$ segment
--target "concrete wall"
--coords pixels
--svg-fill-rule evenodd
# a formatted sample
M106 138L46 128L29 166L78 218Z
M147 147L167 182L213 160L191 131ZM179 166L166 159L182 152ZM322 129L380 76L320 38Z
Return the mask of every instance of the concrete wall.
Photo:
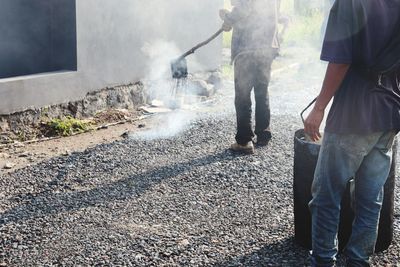
M153 43L160 39L175 42L183 52L198 42L206 38L218 29L220 22L218 18L218 9L223 6L222 0L117 0L76 0L77 64L77 71L41 74L0 79L0 114L7 114L33 107L40 107L52 104L62 103L83 98L87 92L111 86L135 82L144 78L149 70L149 59L142 49L146 43ZM196 57L202 69L215 69L220 65L221 39L196 52ZM0 11L3 4L3 0L0 4ZM25 0L32 2L41 0ZM190 56L189 62L195 58Z

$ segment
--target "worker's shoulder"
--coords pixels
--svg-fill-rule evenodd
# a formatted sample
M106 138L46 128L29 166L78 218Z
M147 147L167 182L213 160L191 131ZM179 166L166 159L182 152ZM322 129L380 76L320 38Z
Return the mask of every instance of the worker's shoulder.
M378 1L379 3L379 0L336 0L333 6L333 10L335 10L343 12L351 12L359 10L365 10L370 8L372 1Z
M337 2L340 2L342 6L343 5L350 5L350 3L354 10L374 11L378 11L387 9L391 9L396 8L394 9L399 10L400 6L400 0L337 0Z

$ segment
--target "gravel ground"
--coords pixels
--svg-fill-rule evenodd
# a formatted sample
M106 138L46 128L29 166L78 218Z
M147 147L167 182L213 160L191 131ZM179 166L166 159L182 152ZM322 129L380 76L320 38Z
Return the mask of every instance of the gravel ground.
M287 102L288 98L279 94L287 73L271 84L271 97L275 99L273 105L273 126L274 138L268 147L257 149L255 155L245 156L234 154L227 149L232 141L235 129L235 120L231 105L226 108L205 107L202 114L178 113L176 117L160 117L160 125L157 131L141 132L126 140L102 145L65 157L59 157L0 177L0 266L221 266L307 266L309 262L308 251L296 245L294 241L292 190L293 168L293 134L301 125L297 113L306 103L315 90L296 91L296 97ZM400 262L400 204L398 186L396 192L396 207L395 236L393 244L389 250L374 257L373 261L375 266L392 266ZM231 84L215 103L232 103ZM168 130L169 123L190 121L189 125L173 126L181 132ZM298 83L292 82L291 89L295 90Z
M274 121L279 121L280 128L276 127L274 139L268 148L257 149L256 154L251 156L234 155L226 149L232 140L234 129L233 113L218 117L206 117L195 120L188 129L176 137L146 141L140 138L134 138L101 146L66 157L57 158L3 177L0 181L1 208L0 231L0 266L106 265L161 266L302 266L308 263L308 252L295 245L293 239L292 173L293 150L292 133L300 127L297 118L286 116L274 116ZM400 262L399 235L399 211L397 207L395 241L390 250L374 258L374 264L381 266Z

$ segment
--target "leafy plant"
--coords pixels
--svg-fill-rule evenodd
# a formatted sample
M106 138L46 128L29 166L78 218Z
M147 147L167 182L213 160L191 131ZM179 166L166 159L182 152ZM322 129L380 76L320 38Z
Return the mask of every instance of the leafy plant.
M23 142L27 140L26 134L23 130L19 130L15 132L15 140L20 141L18 142Z
M87 131L90 130L91 123L83 120L76 119L70 116L68 116L62 119L52 119L51 121L47 122L48 134L54 136L70 136L77 133L82 133Z

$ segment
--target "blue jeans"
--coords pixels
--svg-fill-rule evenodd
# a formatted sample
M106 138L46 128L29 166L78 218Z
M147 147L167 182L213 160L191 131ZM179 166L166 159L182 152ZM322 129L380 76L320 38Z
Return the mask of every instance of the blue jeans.
M353 207L355 215L350 239L344 251L349 266L369 266L369 257L373 254L377 236L378 224L383 198L383 187L389 174L392 156L392 147L396 132L391 131L364 135L344 135L325 133L319 156L312 187L312 194L313 198L309 204L312 217L312 266L333 266L338 252L338 243L337 239L341 200L349 180L355 177L355 191Z

